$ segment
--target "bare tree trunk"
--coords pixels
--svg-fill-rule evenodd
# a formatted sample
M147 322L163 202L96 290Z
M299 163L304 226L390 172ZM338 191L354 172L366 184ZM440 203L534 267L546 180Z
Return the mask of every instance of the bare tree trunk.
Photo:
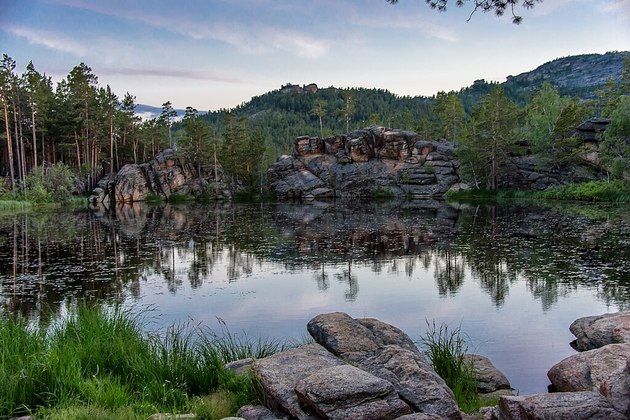
M81 154L80 147L78 139L78 134L77 136L76 130L74 134L75 139L76 151L77 163L77 167L80 168L81 166Z
M110 116L110 172L114 173L114 135L113 122L113 118L114 117Z
M320 132L320 137L323 138L323 126L322 117L320 114L319 118Z
M35 114L35 111L32 109L31 113L32 125L32 130L33 152L33 166L36 167L38 166L37 145L36 128Z
M7 139L7 150L8 154L10 171L11 181L11 188L14 189L15 184L14 163L13 152L13 148L11 134L9 125L9 121L7 105L3 97L3 105L5 124L5 128Z

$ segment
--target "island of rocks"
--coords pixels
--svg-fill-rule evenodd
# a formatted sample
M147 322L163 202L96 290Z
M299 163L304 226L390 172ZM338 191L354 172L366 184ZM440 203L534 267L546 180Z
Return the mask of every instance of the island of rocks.
M429 141L415 132L375 126L325 138L303 136L295 139L292 155L283 155L266 171L270 190L278 199L294 199L347 198L383 196L406 197L442 197L447 191L471 187L462 183L460 177L460 163L455 152L456 144L443 140ZM532 154L527 144L518 144L520 150L508 158L499 181L499 188L534 190L543 190L551 187L573 182L581 182L604 177L599 156L598 136L608 124L609 120L589 120L578 127L575 136L583 140L578 160L569 167L561 169L551 165L539 155Z
M297 419L401 419L405 420L478 419L520 420L531 419L605 419L614 420L629 419L630 412L630 312L609 314L578 319L569 328L577 339L572 345L581 352L569 357L552 367L548 374L553 392L538 395L514 396L507 378L485 357L477 355L466 356L473 365L479 394L499 396L499 405L484 408L479 413L467 414L460 411L453 394L408 336L396 327L375 319L366 318L356 319L339 312L319 315L308 322L307 330L315 342L257 360L247 359L231 363L225 366L239 374L255 374L265 395L266 406L243 406L237 414L238 418L248 420Z

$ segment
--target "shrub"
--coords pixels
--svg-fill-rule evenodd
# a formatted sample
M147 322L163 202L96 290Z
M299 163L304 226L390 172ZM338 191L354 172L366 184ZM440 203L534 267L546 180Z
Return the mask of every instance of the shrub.
M62 202L68 200L72 195L75 189L76 177L68 166L60 163L45 167L38 167L32 170L27 176L25 180L25 196L27 200L37 203L56 202Z

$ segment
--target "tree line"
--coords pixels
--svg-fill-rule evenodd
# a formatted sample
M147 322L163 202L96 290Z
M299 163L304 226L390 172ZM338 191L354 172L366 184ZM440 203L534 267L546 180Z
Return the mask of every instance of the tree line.
M613 176L622 177L628 165L630 59L626 58L621 81L611 80L589 100L564 96L550 84L544 84L526 101L495 83L481 83L458 92L440 92L433 97L399 97L381 89L320 89L315 93L276 91L253 98L247 103L230 110L222 110L201 114L189 106L181 121L170 102L165 102L158 117L142 121L135 112L136 99L129 91L120 97L108 85L100 86L97 77L85 63L78 64L54 87L50 77L40 72L30 62L21 74L16 72L16 62L4 53L0 67L0 120L3 126L0 148L0 194L34 194L39 201L59 199L47 195L48 190L61 191L60 197L78 190L89 190L105 174L116 171L125 164L145 162L166 148L174 148L201 170L202 166L220 164L229 176L253 190L263 186L265 169L281 154L289 152L294 137L306 134L326 136L374 124L414 130L427 139L445 139L458 143L463 175L477 186L494 188L503 162L509 156L526 150L544 157L545 162L560 166L578 157L581 149L573 134L577 125L589 116L610 117L612 121L601 143L603 160ZM519 142L527 147L516 147Z
M21 74L16 69L16 62L4 53L0 65L0 119L3 128L0 140L0 195L44 201L55 201L73 193L89 191L106 173L118 171L124 164L145 162L166 148L173 148L190 159L196 166L221 163L227 171L251 184L260 178L262 165L269 163L275 156L266 149L259 133L250 129L248 119L227 117L222 125L224 132L213 131L207 122L199 118L196 110L189 106L181 122L170 101L165 102L158 117L142 121L136 113L136 98L129 91L120 97L107 85L101 86L91 68L83 63L76 66L54 86L51 77L37 70L31 61ZM47 195L48 190L55 191L56 196Z

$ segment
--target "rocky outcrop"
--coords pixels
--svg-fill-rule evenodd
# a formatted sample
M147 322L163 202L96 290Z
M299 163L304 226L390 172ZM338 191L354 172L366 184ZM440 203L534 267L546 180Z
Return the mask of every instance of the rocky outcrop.
M219 199L230 199L232 194L231 188L227 184L221 167L208 166L198 167L175 155L172 150L168 149L155 156L156 158L145 164L126 164L115 174L110 174L100 180L89 199L92 205L103 205L108 206L112 203L126 203L144 201L150 196L160 196L167 200L173 193L196 196L204 193L208 193Z
M395 327L373 319L362 320L350 318L346 313L321 314L309 321L307 328L311 336L320 344L334 354L362 369L376 376L392 383L399 394L416 411L428 414L437 414L446 418L457 419L461 418L453 393L435 372L407 335Z
M306 326L316 343L284 351L253 362L253 373L257 376L270 408L281 410L298 419L378 419L435 420L481 418L490 420L579 419L630 419L630 343L608 344L603 347L574 355L559 363L550 370L548 375L557 392L525 396L500 395L499 406L484 409L472 416L460 412L452 392L426 361L409 336L394 326L372 318L356 319L344 313L337 312L315 316ZM473 366L480 396L512 391L507 378L485 357L469 353L464 359ZM279 414L260 407L248 407L241 410L244 418L259 419L277 418Z
M374 126L344 134L325 138L303 136L295 139L292 155L281 156L267 171L269 189L280 199L313 199L337 197L348 198L381 196L404 197L442 197L447 191L467 189L468 185L460 182L459 172L460 164L456 156L454 144L443 140L428 141L414 132ZM583 162L560 168L556 165L551 165L546 157L529 153L526 147L519 153L509 157L502 166L498 184L500 188L534 190L542 190L567 183L588 181L604 177L599 158L598 145L590 139L606 127L601 120L589 120L580 126L576 135L583 136L582 151L579 155Z
M583 317L573 322L570 327L571 333L576 336L576 340L572 344L577 350L582 351L598 348L609 344L618 343L630 343L630 312L620 312L595 316Z
M454 144L444 141L426 141L414 132L373 126L343 135L324 138L314 137L299 137L295 140L293 155L280 157L270 168L267 173L270 189L279 199L341 197L367 197L378 195L405 197L440 197L460 180L456 173L459 163L454 154Z
M297 383L295 390L300 400L323 418L334 420L380 418L396 418L411 412L410 407L400 399L391 383L353 366L347 364L317 371Z
M316 415L333 419L354 418L358 419L379 418L394 418L411 412L409 406L399 398L392 384L342 361L318 344L310 344L300 347L284 351L256 361L253 367L262 387L270 399L271 404L298 418L309 418Z

